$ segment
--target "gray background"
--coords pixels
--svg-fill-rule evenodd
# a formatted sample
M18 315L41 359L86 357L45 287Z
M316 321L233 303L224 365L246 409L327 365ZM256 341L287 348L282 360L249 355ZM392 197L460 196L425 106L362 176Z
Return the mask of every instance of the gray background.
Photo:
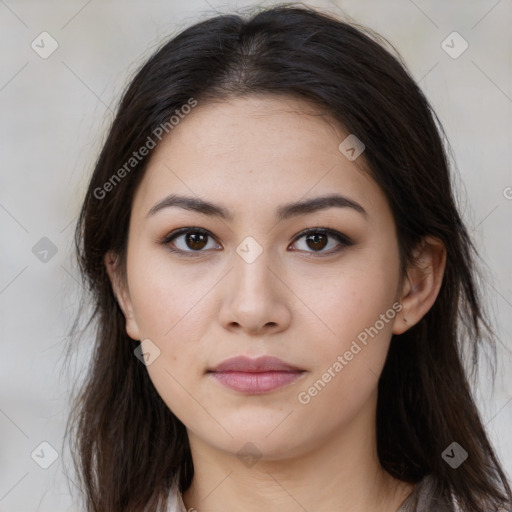
M61 451L71 386L78 378L61 371L66 338L77 306L78 289L71 239L85 186L120 95L130 76L162 40L201 18L253 4L249 2L181 1L0 1L0 107L1 153L0 222L2 249L0 255L0 336L2 352L0 363L0 512L76 510L63 469L70 464L69 455ZM487 430L510 477L512 473L512 359L510 354L512 326L512 275L510 267L512 206L512 140L512 42L509 28L512 24L511 1L411 1L337 1L308 3L351 18L380 32L398 49L438 113L453 148L458 169L454 169L460 208L486 264L485 296L500 338L497 381L493 395L488 372L481 371L475 391ZM454 30L460 33L470 46L457 58L450 57L441 44ZM44 60L30 45L45 30L59 45L54 53ZM71 369L78 372L85 367L91 339L86 336ZM46 236L58 252L41 261L44 244ZM51 449L41 443L48 442L59 455L47 470L36 463L50 462ZM454 41L454 51L461 48L460 41Z

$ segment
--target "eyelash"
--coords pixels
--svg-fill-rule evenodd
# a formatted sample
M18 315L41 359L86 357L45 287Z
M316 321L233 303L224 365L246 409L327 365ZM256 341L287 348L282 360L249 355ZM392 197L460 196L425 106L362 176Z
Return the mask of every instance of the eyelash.
M202 234L211 238L215 239L211 233L203 228L193 227L179 228L165 236L159 243L167 247L169 251L183 257L196 257L207 251L201 250L195 250L185 251L171 247L171 242L178 237L185 234L194 233ZM306 251L306 252L317 255L331 255L340 252L343 247L349 247L355 243L347 236L331 228L310 228L299 233L292 242L294 244L302 238L310 234L322 234L327 235L335 239L340 243L342 247L328 251Z

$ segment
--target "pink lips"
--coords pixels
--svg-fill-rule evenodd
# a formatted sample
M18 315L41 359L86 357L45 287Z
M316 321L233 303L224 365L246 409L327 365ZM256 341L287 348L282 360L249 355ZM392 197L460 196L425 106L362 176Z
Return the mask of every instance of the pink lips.
M244 356L239 356L226 360L207 372L222 384L234 390L245 393L252 394L260 394L272 391L288 384L294 381L302 375L304 371L277 358L269 356L264 356L254 359Z

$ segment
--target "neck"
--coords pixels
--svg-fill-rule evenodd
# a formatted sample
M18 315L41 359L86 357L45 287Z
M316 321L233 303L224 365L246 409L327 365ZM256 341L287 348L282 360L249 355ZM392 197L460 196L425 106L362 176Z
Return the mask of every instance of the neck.
M340 432L333 432L318 445L312 446L289 458L277 458L264 454L255 465L246 465L233 453L219 450L188 432L194 468L194 477L191 485L182 495L187 510L194 509L200 512L212 512L222 510L227 512L243 510L247 512L266 510L279 510L283 512L294 512L298 510L366 512L373 509L382 512L396 512L413 489L413 485L395 479L383 469L378 460L376 445L374 404L364 409Z

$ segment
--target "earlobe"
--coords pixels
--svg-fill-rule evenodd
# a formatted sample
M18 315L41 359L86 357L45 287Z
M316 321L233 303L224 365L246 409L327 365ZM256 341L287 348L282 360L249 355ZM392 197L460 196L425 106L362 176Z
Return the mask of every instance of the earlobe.
M104 262L110 281L114 295L122 311L126 321L126 329L128 336L136 340L142 339L140 337L138 325L135 319L131 298L128 290L120 273L119 264L119 256L110 251L105 254Z
M446 251L443 243L435 237L426 237L415 251L413 264L408 270L400 300L403 307L393 326L393 334L401 334L418 322L430 310L436 299L442 284L446 262Z

